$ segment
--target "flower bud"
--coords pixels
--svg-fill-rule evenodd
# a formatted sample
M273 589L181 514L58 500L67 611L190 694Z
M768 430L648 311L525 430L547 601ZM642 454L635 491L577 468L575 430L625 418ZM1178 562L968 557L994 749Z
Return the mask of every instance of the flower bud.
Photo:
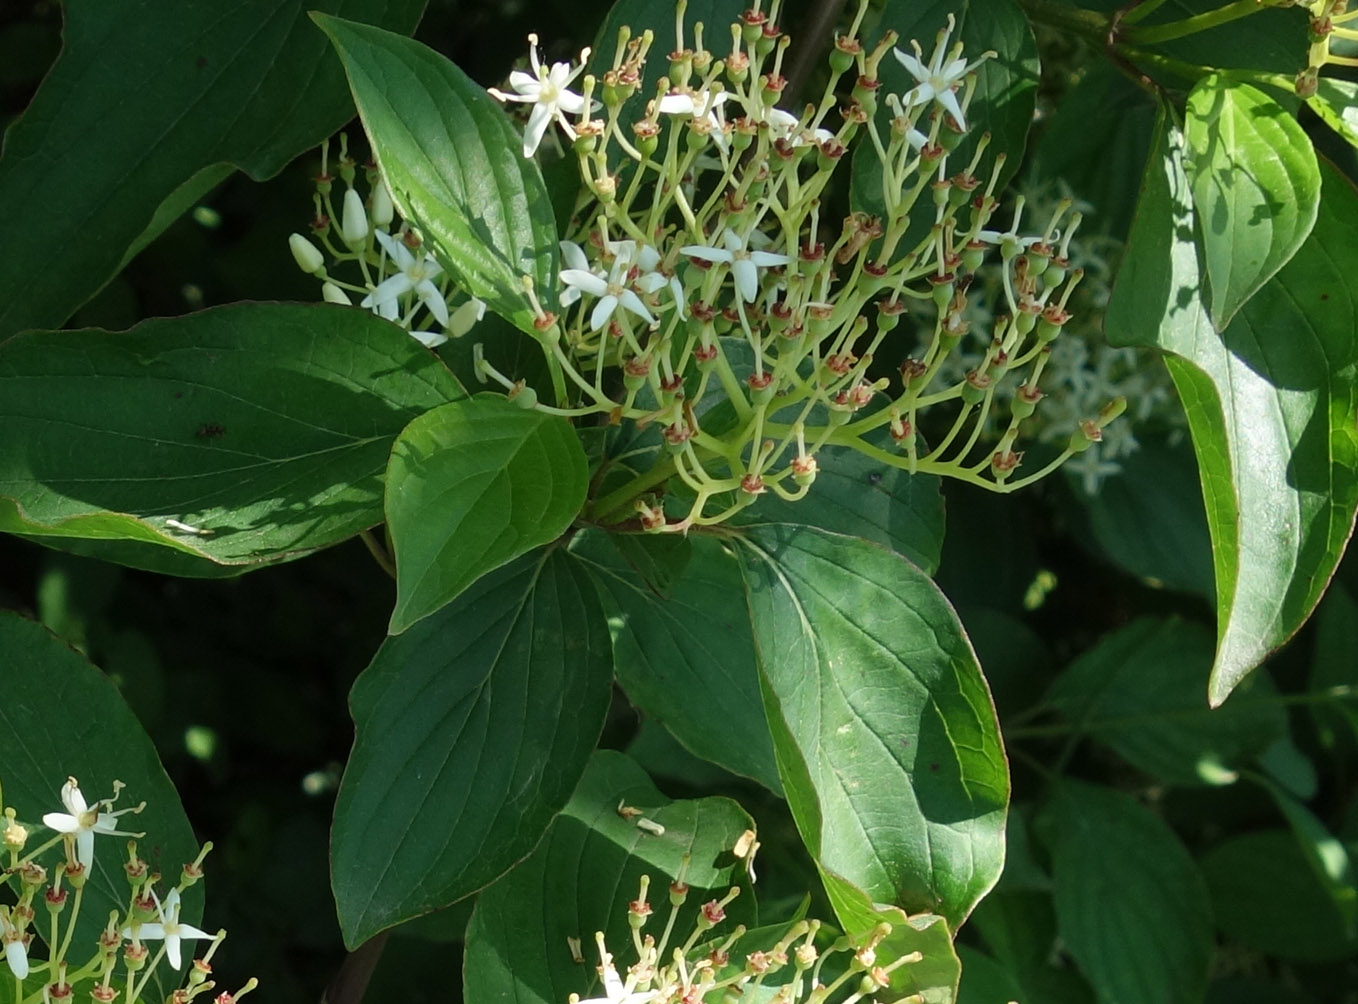
M388 190L384 182L379 179L372 190L371 201L371 218L374 225L384 229L388 228L394 219L394 207Z
M299 268L306 274L316 274L323 273L325 262L324 257L319 249L307 238L297 233L292 233L289 237L289 246L292 254Z
M345 244L352 250L357 250L365 244L369 233L369 224L362 200L354 188L348 188L344 194L341 225L341 236Z
M454 310L449 319L446 332L451 338L457 338L464 335L478 322L483 319L487 305L482 301L473 297Z
M338 286L332 282L326 281L322 287L322 296L324 301L329 303L343 305L352 305L352 301L345 292Z

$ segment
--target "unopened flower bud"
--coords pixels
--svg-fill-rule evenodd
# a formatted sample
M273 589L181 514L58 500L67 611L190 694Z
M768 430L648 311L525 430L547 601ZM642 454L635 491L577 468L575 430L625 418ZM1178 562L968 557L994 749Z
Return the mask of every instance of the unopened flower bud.
M322 287L322 296L324 301L329 303L341 305L352 305L352 301L344 290L332 282L326 281Z
M325 260L320 250L307 238L295 232L289 236L289 246L295 261L300 269L307 274L317 274L324 271Z
M448 336L454 338L462 337L478 322L484 318L486 304L482 301L473 297L461 305L452 312L446 330Z
M388 190L384 182L379 179L372 190L371 201L371 218L374 225L384 229L389 227L394 218L394 207Z
M344 194L341 224L341 236L345 244L352 250L357 250L365 244L369 233L369 224L363 202L355 189L349 187Z

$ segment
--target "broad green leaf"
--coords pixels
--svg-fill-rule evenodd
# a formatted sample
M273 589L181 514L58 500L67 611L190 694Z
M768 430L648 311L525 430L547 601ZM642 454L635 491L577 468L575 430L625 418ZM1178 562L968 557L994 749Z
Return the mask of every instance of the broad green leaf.
M959 991L959 1004L1007 1004L1024 998L1026 994L1021 984L1002 964L985 954L967 946L959 946L958 953L963 969L963 977Z
M1354 337L1358 306L1349 276L1358 260L1358 192L1331 167L1323 167L1324 196L1314 230L1294 257L1244 307L1220 336L1213 328L1200 297L1203 270L1193 240L1195 214L1184 169L1183 135L1168 119L1162 123L1146 175L1126 258L1105 321L1110 340L1117 344L1157 344L1172 354L1167 361L1189 418L1212 536L1218 619L1218 645L1210 688L1210 700L1219 704L1251 669L1295 632L1316 605L1352 531L1358 497L1358 351Z
M1349 732L1350 740L1358 739L1358 686L1358 665L1353 656L1358 650L1358 604L1342 583L1333 582L1318 610L1316 638L1309 684L1311 692L1327 692L1333 695L1331 702L1316 705L1311 709L1322 744L1334 750L1341 732Z
M1315 224L1322 179L1311 142L1293 116L1275 100L1256 88L1214 73L1202 79L1189 94L1184 129L1187 148L1184 163L1196 212L1211 296L1209 312L1218 329L1224 329L1244 303L1295 254Z
M689 555L683 573L660 595L615 543L628 539L639 549L648 543L669 541L670 537L627 537L588 530L573 538L571 552L586 562L613 625L614 656L618 678L631 701L663 725L692 753L782 793L762 704L749 617L743 601L742 582L736 558L720 539L695 534L688 539Z
M576 784L598 738L610 699L611 681L607 627L587 576L564 552L533 555L485 577L456 600L403 635L386 640L349 695L358 731L339 793L332 834L332 879L344 940L352 948L382 930L465 897L492 882L533 848Z
M521 281L528 276L544 309L555 310L559 252L551 203L536 162L523 156L522 143L497 101L443 56L419 42L375 27L317 14L313 19L330 37L343 62L363 125L396 205L403 217L418 226L437 258L459 285L524 331L533 334L535 314Z
M921 913L910 915L898 907L876 904L865 892L847 881L822 869L821 873L828 897L845 931L857 943L884 922L892 929L875 950L880 961L887 962L917 951L924 957L917 962L904 965L893 972L889 991L881 991L895 999L902 993L905 1000L917 999L927 1004L953 1004L956 998L961 966L953 946L953 934L944 918L935 914Z
M1358 148L1358 82L1324 76L1319 79L1315 94L1307 99L1307 103L1325 123L1351 145Z
M23 333L0 343L0 425L0 529L32 536L130 541L144 554L152 544L239 568L299 555L336 543L381 521L382 474L394 439L409 422L424 411L464 395L447 369L404 331L364 311L327 305L236 304L177 318L149 320L124 333L92 330ZM139 556L126 547L102 555L140 565Z
M967 114L967 135L948 159L950 174L956 174L971 162L981 135L990 134L990 144L977 169L977 177L989 181L997 152L1005 151L1007 158L1000 174L997 193L1018 168L1033 116L1039 73L1038 50L1027 18L1014 0L929 0L923 4L914 0L886 0L880 24L900 33L899 48L909 53L911 39L919 42L927 59L932 54L938 33L945 28L949 16L955 17L957 26L952 38L964 44L964 56L970 60L989 50L996 54L975 70L978 80ZM854 208L880 215L885 209L881 163L872 143L864 138L853 154L851 196ZM918 83L890 52L879 64L878 128L885 131L892 113L884 100L888 92L903 95ZM918 235L923 237L934 215L926 188L916 208ZM920 128L928 132L928 110Z
M148 0L133 7L77 0L66 5L62 53L23 116L7 131L0 163L0 201L5 207L6 254L0 264L0 337L28 328L59 326L117 272L133 244L144 244L174 217L162 204L185 208L187 191L202 193L234 166L261 180L277 173L295 156L335 132L353 114L339 64L303 13L314 8L374 21L399 32L415 28L424 0L237 0L229 4L195 4L172 0Z
M573 795L533 854L479 896L467 933L464 968L464 998L471 1001L513 1001L519 1004L562 1004L571 993L596 997L603 992L597 976L598 952L593 935L600 930L620 969L636 961L627 916L628 902L637 898L641 876L649 875L653 911L645 932L659 938L669 914L667 885L682 873L691 889L676 921L671 946L680 945L692 929L698 905L723 895L744 874L730 850L753 821L736 803L721 796L673 802L658 791L642 770L620 753L596 751ZM728 921L713 934L729 933L731 923L755 920L748 888L727 908ZM619 814L619 804L643 810L645 818L664 827L661 834L649 833ZM579 939L585 963L574 962L567 938Z
M1352 861L1344 844L1332 834L1322 821L1294 796L1280 785L1263 775L1251 775L1251 779L1266 789L1289 824L1306 860L1342 918L1349 940L1358 941L1358 886Z
M444 606L483 574L561 535L584 504L587 476L585 456L572 427L564 420L520 408L502 396L486 394L433 409L406 426L392 449L386 487L386 516L397 564L397 599L389 630L395 635Z
M195 859L199 848L174 786L165 773L152 742L114 684L84 658L42 626L7 611L0 611L0 664L4 665L0 715L0 746L5 752L0 768L3 802L17 811L17 821L29 829L29 852L55 835L40 823L45 812L65 812L59 793L68 775L76 778L89 804L112 795L115 780L127 785L114 807L119 810L145 801L144 811L119 817L119 830L145 832L138 853L173 884L183 864ZM126 837L95 836L95 859L71 943L74 947L94 945L111 912L127 908ZM194 886L184 893L184 920L197 926L202 915L202 886ZM57 849L38 859L51 870L62 857ZM38 932L49 929L45 914L39 906ZM212 860L204 866L211 880Z
M1214 904L1217 927L1228 939L1289 961L1306 962L1336 961L1352 953L1355 944L1345 935L1346 920L1312 870L1292 833L1282 830L1269 830L1236 836L1212 848L1198 861Z
M1009 791L1007 768L993 706L978 664L954 612L932 581L904 558L866 542L805 527L770 525L751 528L736 540L751 609L766 714L773 733L775 754L790 808L807 848L823 869L860 888L872 901L943 915L954 930L997 879L1003 863L1003 832Z
M1237 689L1223 706L1211 710L1203 697L1213 657L1213 638L1206 629L1187 621L1142 618L1103 638L1066 669L1052 687L1047 700L1080 733L1112 749L1130 763L1169 784L1217 784L1234 779L1233 769L1245 764L1286 733L1286 714L1266 676L1260 674Z
M769 492L739 514L736 523L779 523L802 524L855 536L895 550L932 575L937 569L943 542L945 517L940 478L927 475L912 475L903 470L885 465L855 450L831 448L818 453L819 472L806 498L790 503Z
M1198 1004L1205 989L1213 951L1211 907L1204 881L1186 850L1166 824L1124 793L1066 779L1056 786L1051 804L1053 885L1060 938L1103 1001Z

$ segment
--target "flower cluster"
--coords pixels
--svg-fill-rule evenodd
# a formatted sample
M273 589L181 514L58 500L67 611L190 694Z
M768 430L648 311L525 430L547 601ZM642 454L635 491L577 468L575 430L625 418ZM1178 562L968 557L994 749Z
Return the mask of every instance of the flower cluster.
M1167 372L1149 350L1109 346L1102 336L1099 320L1111 296L1115 261L1122 245L1109 237L1078 234L1062 240L1062 251L1084 278L1066 305L1070 316L1061 339L1053 344L1043 372L1042 409L1034 414L1026 433L1035 441L1058 448L1083 438L1081 423L1111 399L1124 398L1130 402L1131 422L1118 422L1101 431L1098 439L1064 465L1067 472L1078 475L1085 493L1095 495L1105 479L1122 471L1119 462L1139 448L1135 430L1148 425L1175 433L1186 424ZM1065 212L1088 217L1091 207L1074 199L1063 183L1027 187L1016 201L1016 213L1027 212L1041 219ZM995 320L987 306L1004 296L1003 263L989 262L977 270L973 288L985 295L972 298L967 318L973 333L991 330ZM962 342L936 375L935 391L961 380L984 361L985 340L974 336ZM1004 433L1002 418L1022 384L1011 374L996 386L996 399L1005 410L993 411L981 441L994 442Z
M485 304L465 295L457 305L448 302L455 288L435 259L423 248L420 236L400 222L388 190L375 163L364 169L368 195L366 201L357 190L357 163L348 155L347 136L340 134L340 154L335 167L344 186L337 232L333 224L336 214L332 200L335 177L329 172L328 143L323 147L320 173L315 177L314 212L310 227L311 238L293 232L288 241L298 268L322 281L322 298L328 302L353 306L355 296L361 306L407 329L420 342L430 348L466 333L484 314ZM337 266L355 273L352 280L343 279L332 272Z
M893 971L923 961L919 951L887 959L879 951L893 928L884 922L864 938L829 937L829 930L816 920L794 922L771 945L761 936L761 948L746 945L754 938L739 924L725 936L714 937L714 929L726 920L725 908L740 892L733 887L724 898L701 905L692 930L681 940L675 935L676 920L690 890L681 877L668 889L669 915L659 939L644 931L654 911L648 900L650 876L642 876L638 899L628 904L628 916L636 962L621 970L599 931L595 934L601 995L582 1000L578 994L571 994L570 1004L677 1004L708 1000L769 1000L784 1004L803 1002L849 1004L890 991ZM894 997L895 1004L922 1004L924 997L914 994ZM581 962L577 941L570 946Z
M1 839L6 860L4 875L18 877L17 902L0 906L0 936L5 962L18 988L18 1001L68 1001L78 992L99 1004L109 1004L122 995L127 1004L141 1002L149 988L182 981L159 970L164 959L177 974L184 969L184 942L209 941L203 956L191 959L186 979L165 998L165 1004L185 1004L214 989L211 960L227 934L224 930L213 935L181 920L181 893L203 878L202 862L212 846L206 843L197 858L183 866L178 883L162 894L156 890L162 877L137 855L137 841L129 841L122 869L130 886L126 908L113 912L94 946L73 943L73 937L95 861L99 836L145 836L118 829L120 816L142 812L145 804L114 810L122 784L114 782L114 795L90 807L73 777L59 791L64 811L45 813L41 823L56 835L35 847L29 847L32 826L19 822L15 809L6 806ZM216 1004L233 1004L257 985L252 978L234 993L222 991L213 998ZM45 939L48 958L35 959L35 935ZM60 845L65 856L53 866L41 859ZM30 980L37 980L40 989L29 994L24 991ZM40 920L34 904L41 902L46 916Z
M1306 67L1297 75L1295 86L1298 96L1305 98L1315 95L1321 70L1327 65L1358 67L1358 58L1331 52L1331 39L1340 39L1350 43L1358 41L1358 27L1353 26L1358 20L1358 10L1348 11L1349 0L1311 0L1301 4L1310 11L1309 42Z

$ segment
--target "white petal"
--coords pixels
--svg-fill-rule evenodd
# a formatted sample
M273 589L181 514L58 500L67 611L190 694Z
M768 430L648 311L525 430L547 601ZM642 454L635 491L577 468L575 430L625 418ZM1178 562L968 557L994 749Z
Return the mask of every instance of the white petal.
M583 96L568 90L560 90L556 104L560 111L571 114L578 114L584 110L585 104Z
M4 950L6 959L15 977L22 981L29 975L29 964L23 940L6 940Z
M761 267L781 266L789 264L791 260L788 255L759 251L754 251L750 253L750 259L754 265Z
M141 923L137 929L137 937L141 940L162 940L165 936L164 926L159 923ZM129 925L122 930L122 937L132 938L132 929Z
M620 296L621 305L634 314L645 319L648 324L655 324L655 319L649 312L638 296L630 290L624 290Z
M691 257L715 263L729 263L733 261L733 256L731 252L726 250L710 248L702 245L688 245L680 248L681 253Z
M589 262L582 247L574 242L562 241L559 244L563 261L569 269L589 271Z
M81 829L79 821L75 816L64 813L46 813L42 818L43 824L52 830L62 833L74 833Z
M740 296L746 302L753 302L757 295L757 270L754 262L746 257L735 261L732 268L735 283Z
M671 93L664 96L657 102L657 111L662 114L693 115L697 109L691 95L680 93Z
M562 308L568 307L580 299L581 293L579 288L568 286L559 294L559 303Z
M94 831L86 829L79 832L76 837L77 853L77 858L87 871L92 867L94 851Z
M411 290L414 285L409 277L404 272L400 272L387 278L371 292L360 302L360 306L367 308L380 308L388 304L394 304L398 297Z
M375 231L374 237L386 252L398 268L404 269L414 264L414 257L402 241L382 231Z
M950 89L945 89L937 94L937 100L956 121L958 128L965 131L966 126L961 107L954 92Z
M686 306L683 295L682 285L676 276L671 276L669 280L670 289L678 310L679 316L681 320L686 319Z
M893 53L902 66L917 80L922 81L929 76L927 68L921 64L916 57L898 48L894 48Z
M449 336L443 333L427 331L413 330L409 332L412 337L428 348L434 348L445 343L449 340Z
M610 293L601 298L594 308L591 317L591 330L598 330L602 328L616 309L618 302L618 298Z
M165 913L176 920L180 906L180 896L179 889L176 887L170 890L163 901L162 906Z
M71 777L63 786L61 790L61 799L63 804L72 815L79 816L88 810L88 806L76 782Z
M447 326L449 316L444 298L436 286L428 280L424 280L415 286L415 290L420 299L442 326Z
M215 936L191 925L181 924L178 929L180 938L194 940L212 940Z
M641 276L636 281L636 286L646 293L650 294L667 285L668 280L661 274L657 272L651 272Z
M560 280L569 286L574 287L595 296L601 296L606 292L607 284L603 278L589 271L574 269L566 269L559 273Z
M536 77L523 71L516 70L509 73L509 84L521 95L536 100L541 90L541 81Z
M108 813L100 813L91 828L97 832L109 834L114 834L119 832L117 829L117 817Z
M541 142L552 119L552 109L548 104L538 103L532 109L524 135L523 152L525 158L531 158Z
M172 934L166 936L164 940L167 957L173 969L177 971L182 968L182 957L180 949L179 936Z
M723 235L723 241L730 252L735 253L744 251L746 243L732 229L727 228Z

